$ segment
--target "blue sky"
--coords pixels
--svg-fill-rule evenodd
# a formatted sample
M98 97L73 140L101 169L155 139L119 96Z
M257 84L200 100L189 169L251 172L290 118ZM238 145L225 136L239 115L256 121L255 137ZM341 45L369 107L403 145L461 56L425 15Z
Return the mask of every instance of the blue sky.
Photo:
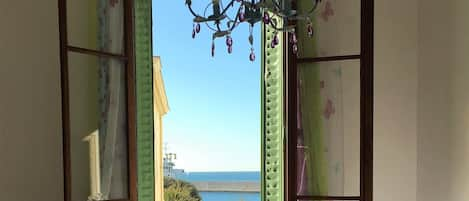
M254 29L256 62L249 61L250 47L248 40L249 33L247 24L243 23L232 35L234 42L232 55L228 55L224 37L217 39L215 57L211 58L211 31L204 25L194 40L191 36L193 23L193 19L185 5L185 0L153 0L154 48L154 55L161 56L165 86L171 111L164 118L164 141L168 143L169 150L177 154L176 167L191 171L237 171L260 170L260 43L260 28L258 24ZM210 0L193 0L193 4L199 8L204 8Z

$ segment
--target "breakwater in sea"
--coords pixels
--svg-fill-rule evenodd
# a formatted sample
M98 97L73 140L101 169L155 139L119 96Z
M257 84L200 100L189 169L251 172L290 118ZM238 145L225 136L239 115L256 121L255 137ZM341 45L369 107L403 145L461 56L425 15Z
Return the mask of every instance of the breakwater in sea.
M191 182L196 188L199 192L245 192L256 193L260 192L260 184L259 182L247 181L199 181L195 182Z

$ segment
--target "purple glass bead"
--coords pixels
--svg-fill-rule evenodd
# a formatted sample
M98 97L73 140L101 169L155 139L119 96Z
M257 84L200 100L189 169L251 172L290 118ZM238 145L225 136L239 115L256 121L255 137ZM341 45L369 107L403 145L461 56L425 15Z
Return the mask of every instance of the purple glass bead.
M212 43L211 52L212 57L216 56L215 55L215 45L216 44Z
M264 12L263 21L265 24L269 24L270 22L270 17L267 12Z
M228 46L228 53L231 54L232 52L232 46Z
M201 29L201 27L199 23L197 23L195 27L196 34L197 33L199 33Z
M314 34L314 30L312 25L310 23L307 28L309 38L310 36L311 38Z
M274 37L272 41L274 43L276 44L274 45L278 45L279 43L279 39L277 34L275 35L274 36Z
M239 14L239 18L240 22L244 22L245 21L245 17L244 12L240 12Z
M253 52L251 52L249 58L251 62L255 61L255 57L256 59L255 54L254 52Z
M294 49L292 49L294 54L297 54L298 52L298 48L297 44L294 44L292 48Z
M233 41L231 37L232 36L227 36L226 39L226 45L228 46L232 46L233 45Z
M297 42L297 38L295 33L292 33L291 36L291 41L289 42L296 44Z
M194 29L192 32L192 38L195 38L196 34L196 31Z

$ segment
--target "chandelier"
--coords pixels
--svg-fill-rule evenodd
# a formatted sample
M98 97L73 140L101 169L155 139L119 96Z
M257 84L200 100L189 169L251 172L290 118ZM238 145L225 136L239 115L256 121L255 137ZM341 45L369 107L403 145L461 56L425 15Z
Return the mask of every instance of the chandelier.
M256 57L253 49L254 38L252 34L254 25L260 22L274 29L274 36L269 47L274 48L279 44L278 32L290 32L289 42L292 43L292 49L294 54L298 53L297 39L294 25L288 25L288 21L293 20L301 20L306 21L307 27L307 34L311 37L314 32L311 19L314 11L322 0L310 0L313 2L312 7L301 12L290 8L292 0L230 0L229 4L223 5L222 0L212 0L205 8L203 14L199 14L195 12L192 6L192 0L186 0L186 4L190 12L194 17L193 22L194 22L192 34L192 38L195 38L197 34L201 31L201 23L205 23L208 28L213 32L212 38L211 55L215 57L215 39L225 37L228 53L232 53L233 40L230 33L242 23L249 23L249 35L248 40L252 49L249 55L250 61L254 61ZM232 7L236 11L229 16L228 12ZM211 7L211 13L207 13L210 7Z

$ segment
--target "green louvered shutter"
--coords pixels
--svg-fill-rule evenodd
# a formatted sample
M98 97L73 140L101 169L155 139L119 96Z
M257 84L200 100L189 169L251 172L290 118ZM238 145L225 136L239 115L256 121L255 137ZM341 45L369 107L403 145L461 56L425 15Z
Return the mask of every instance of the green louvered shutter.
M261 195L263 201L283 201L284 199L284 136L284 127L283 123L284 115L284 77L283 72L284 54L283 49L284 38L282 33L278 33L279 39L279 45L272 49L270 45L274 35L274 30L269 26L263 26L262 29L262 79L262 99L261 103L262 113L262 179L262 186ZM276 21L282 22L281 18Z
M151 8L152 4L151 0L135 0L134 6L135 12L135 43L136 69L137 125L137 186L138 201L154 201L155 194L154 173L154 165L153 114L153 81L152 77L153 73L152 68L152 21Z

